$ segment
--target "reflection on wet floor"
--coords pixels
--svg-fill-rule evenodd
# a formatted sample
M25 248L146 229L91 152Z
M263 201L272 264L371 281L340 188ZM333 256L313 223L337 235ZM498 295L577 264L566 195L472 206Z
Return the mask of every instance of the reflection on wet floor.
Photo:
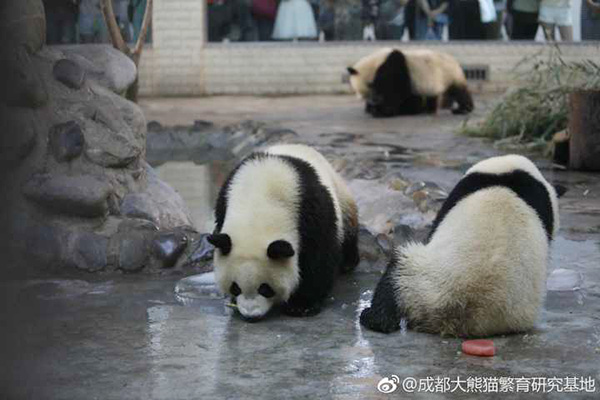
M559 268L552 271L549 276L547 280L547 291L570 291L579 290L582 282L582 278L581 273L573 270Z
M328 147L334 148L336 152L344 149L344 153L347 158L367 158L373 162L380 162L394 164L407 164L414 160L421 151L405 147L393 143L379 142L374 142L370 136L348 133L322 133L320 136L328 139Z
M11 398L83 398L90 393L102 393L102 398L155 398L250 399L313 398L317 392L324 399L362 399L379 398L375 387L381 378L394 374L401 377L454 376L595 376L600 360L600 321L597 317L600 309L600 246L597 241L574 241L559 237L552 249L552 263L548 273L560 274L558 281L550 279L545 309L535 330L526 334L495 337L497 356L484 360L460 353L461 340L420 333L405 329L389 336L362 329L358 321L359 312L368 305L381 271L360 267L355 274L340 277L322 312L313 318L295 318L277 314L257 323L249 324L225 308L226 300L217 292L212 273L181 278L130 277L59 279L4 282L0 286L5 300L0 305L2 324L12 329L0 331L1 366L11 365L3 375L3 392ZM573 274L562 275L561 269L573 271L581 280L573 286Z
M214 181L210 174L210 168L206 165L198 165L191 161L170 161L161 165L156 168L158 176L176 190L189 208L192 220L198 229L204 232L212 231L212 219L213 189Z
M148 340L152 378L143 384L154 397L245 398L314 398L315 393L326 399L361 399L380 398L375 389L381 378L394 374L402 377L453 376L595 376L600 383L600 376L594 372L600 363L600 320L596 317L600 306L600 246L596 240L570 240L561 236L554 241L548 275L545 309L535 330L526 334L495 337L497 355L489 360L463 355L460 350L461 339L439 337L404 329L389 336L364 330L357 319L369 302L386 261L362 263L356 274L340 279L321 314L311 318L298 319L276 313L255 324L247 324L226 305L229 300L219 293L211 273L187 277L172 283L173 301L162 304L152 304L147 308ZM435 214L435 205L441 203L468 163L449 160L442 155L401 146L379 143L379 139L362 135L338 133L323 135L330 143L320 148L349 178L349 187L357 195L362 222L372 234L404 228L424 229ZM417 163L422 180L406 180L404 173L414 171ZM439 179L439 166L451 170L450 181ZM378 235L376 240L390 246L389 238ZM423 174L423 166L437 168ZM573 212L578 212L574 201Z
M460 339L446 338L405 329L388 336L362 329L358 321L361 310L368 305L393 241L373 233L390 232L405 241L414 228L425 227L432 217L429 200L440 201L470 164L497 152L477 139L454 136L451 131L457 123L453 116L391 119L387 121L364 119L361 110L353 111L345 103L326 112L342 115L331 125L331 114L305 123L302 140L317 145L342 172L367 208L361 210L364 238L376 250L365 255L355 274L340 277L321 314L310 318L295 318L277 314L252 325L243 321L225 305L228 300L218 293L211 275L185 277L185 272L173 272L163 276L97 275L0 282L0 398L17 399L132 399L315 399L358 400L404 398L402 391L383 396L375 387L382 377L512 377L593 376L600 391L600 246L596 176L570 172L555 173L545 168L544 172L570 188L565 199L561 199L561 236L553 243L545 307L535 331L524 334L494 337L497 355L486 360L460 353ZM180 190L200 226L210 213L204 196L219 188L231 166L165 163L158 170L162 178ZM293 118L307 103L295 105L277 118ZM192 256L203 257L210 253L200 240ZM397 203L376 203L383 193L397 199ZM513 397L501 394L487 397L504 399ZM317 136L326 126L333 132ZM435 398L430 392L420 398Z

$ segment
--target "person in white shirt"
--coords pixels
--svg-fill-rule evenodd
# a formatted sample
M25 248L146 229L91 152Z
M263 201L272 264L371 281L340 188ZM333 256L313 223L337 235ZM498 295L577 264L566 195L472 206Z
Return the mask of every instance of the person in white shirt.
M316 39L318 35L316 23L313 11L307 0L283 0L279 5L272 36L273 39L280 40Z

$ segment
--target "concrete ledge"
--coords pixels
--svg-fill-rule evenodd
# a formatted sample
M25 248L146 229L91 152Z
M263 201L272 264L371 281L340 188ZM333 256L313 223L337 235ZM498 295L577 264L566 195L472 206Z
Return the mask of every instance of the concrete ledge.
M141 94L145 96L159 96L241 94L263 95L314 94L349 93L349 84L342 82L345 67L378 48L388 46L400 46L406 48L430 48L447 52L455 56L462 65L488 65L490 71L489 82L473 81L472 88L475 92L504 90L515 78L510 72L520 60L543 49L548 45L537 42L493 42L471 41L445 42L400 42L394 41L362 42L296 42L274 42L206 44L197 48L170 46L166 48L149 48L144 50L140 67ZM579 42L560 45L565 60L577 60L600 57L600 42Z

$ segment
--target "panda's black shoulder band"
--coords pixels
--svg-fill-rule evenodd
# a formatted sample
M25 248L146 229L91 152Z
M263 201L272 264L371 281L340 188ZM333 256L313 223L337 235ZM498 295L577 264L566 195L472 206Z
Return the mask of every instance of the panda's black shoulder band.
M477 191L496 186L505 187L511 190L535 211L540 219L547 234L548 240L552 239L554 224L553 210L549 193L544 184L525 171L521 170L515 170L508 173L500 174L491 174L476 172L469 174L462 178L447 198L435 219L432 228L427 240L428 243L441 223L447 215L459 202Z

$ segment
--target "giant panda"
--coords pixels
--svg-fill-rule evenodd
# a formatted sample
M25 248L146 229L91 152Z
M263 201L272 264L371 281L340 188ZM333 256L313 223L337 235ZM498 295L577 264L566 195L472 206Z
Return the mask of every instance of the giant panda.
M230 295L242 317L251 322L263 317L277 304L282 304L284 313L294 316L309 316L319 312L323 302L333 286L337 271L347 272L353 269L359 261L357 242L357 207L345 183L321 154L306 145L276 145L263 152L254 153L243 160L229 176L221 189L216 203L214 232L206 239L216 247L214 256L215 278L222 292Z
M350 83L357 96L366 102L366 112L376 117L386 117L400 115L418 114L426 112L435 113L439 106L451 108L455 101L459 106L451 111L456 114L466 114L474 109L473 101L469 91L464 73L459 63L451 55L441 52L423 49L402 50L391 48L383 48L361 59L347 70L350 75Z
M423 243L411 243L398 247L375 290L371 306L361 312L360 323L373 330L387 333L397 330L401 319L405 318L408 326L417 330L451 336L470 336L477 337L526 331L533 327L544 299L549 246L559 227L557 196L554 187L549 184L531 161L520 155L507 155L484 160L471 167L449 195L435 219L428 239Z

